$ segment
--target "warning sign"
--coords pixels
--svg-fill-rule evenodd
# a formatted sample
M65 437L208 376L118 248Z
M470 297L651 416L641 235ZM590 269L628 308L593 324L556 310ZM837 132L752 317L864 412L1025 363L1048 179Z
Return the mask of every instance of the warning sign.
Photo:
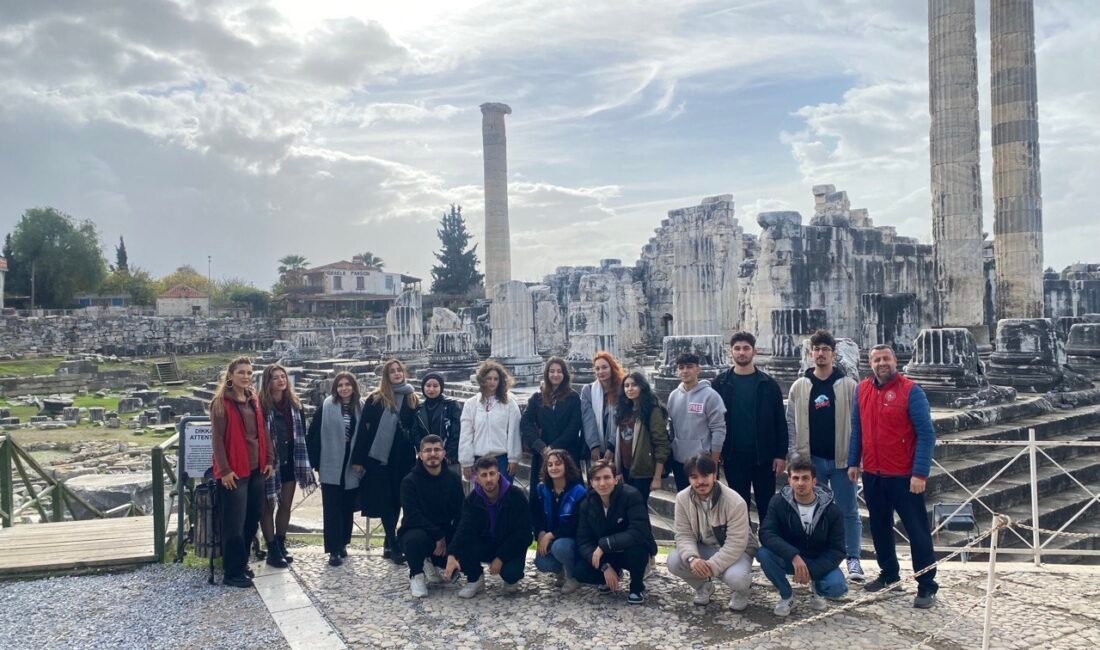
M211 424L207 422L188 422L184 427L183 435L184 463L184 470L190 477L201 479L206 471L212 466L212 433Z

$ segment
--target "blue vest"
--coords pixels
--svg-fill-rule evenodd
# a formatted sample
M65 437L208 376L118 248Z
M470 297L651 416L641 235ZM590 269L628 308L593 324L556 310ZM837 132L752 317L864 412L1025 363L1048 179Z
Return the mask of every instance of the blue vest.
M577 483L564 491L560 499L558 513L553 512L553 505L554 501L552 489L540 481L536 488L541 500L546 530L552 530L557 527L555 523L561 524L567 522L575 517L579 504L585 496L587 491L581 483Z

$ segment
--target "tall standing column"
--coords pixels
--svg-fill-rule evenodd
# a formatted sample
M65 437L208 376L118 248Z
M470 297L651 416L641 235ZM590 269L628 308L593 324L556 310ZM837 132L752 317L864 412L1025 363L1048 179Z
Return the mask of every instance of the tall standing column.
M504 115L511 114L511 107L501 103L485 103L480 106L483 116L485 226L485 270L484 285L487 298L494 298L494 286L511 280L510 255L510 243L507 188L507 147Z
M929 56L929 83L931 182L934 254L940 312L940 326L964 327L979 336L979 342L988 343L988 332L983 322L984 284L982 246L982 210L980 164L980 136L975 13L974 0L928 0Z
M995 203L994 244L997 278L997 318L1043 318L1042 259L1043 255L1040 168L1038 132L1037 91L1033 0L991 0L991 67L993 183Z

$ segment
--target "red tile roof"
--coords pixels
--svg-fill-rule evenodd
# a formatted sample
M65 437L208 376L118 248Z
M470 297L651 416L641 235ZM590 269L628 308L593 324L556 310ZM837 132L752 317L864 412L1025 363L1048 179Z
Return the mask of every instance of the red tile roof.
M158 297L161 298L188 298L192 299L197 298L206 298L208 297L204 294L187 285L180 284L165 292Z

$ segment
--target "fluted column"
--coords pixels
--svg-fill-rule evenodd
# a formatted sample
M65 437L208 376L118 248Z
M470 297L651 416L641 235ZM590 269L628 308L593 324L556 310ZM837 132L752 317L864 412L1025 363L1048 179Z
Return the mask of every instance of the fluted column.
M997 318L1043 318L1042 260L1043 256L1041 193L1034 21L1034 5L1032 0L991 0L991 73L994 217L994 247L997 276Z
M485 103L480 106L483 116L484 181L485 219L485 271L484 284L486 297L493 299L495 285L511 280L510 255L510 242L507 185L507 142L504 116L512 112L508 105L500 103Z
M980 335L980 342L988 342L983 313L984 285L982 247L982 211L980 165L980 138L975 14L974 0L928 0L929 56L929 84L931 183L934 253L940 312L939 318L941 326L964 327Z

